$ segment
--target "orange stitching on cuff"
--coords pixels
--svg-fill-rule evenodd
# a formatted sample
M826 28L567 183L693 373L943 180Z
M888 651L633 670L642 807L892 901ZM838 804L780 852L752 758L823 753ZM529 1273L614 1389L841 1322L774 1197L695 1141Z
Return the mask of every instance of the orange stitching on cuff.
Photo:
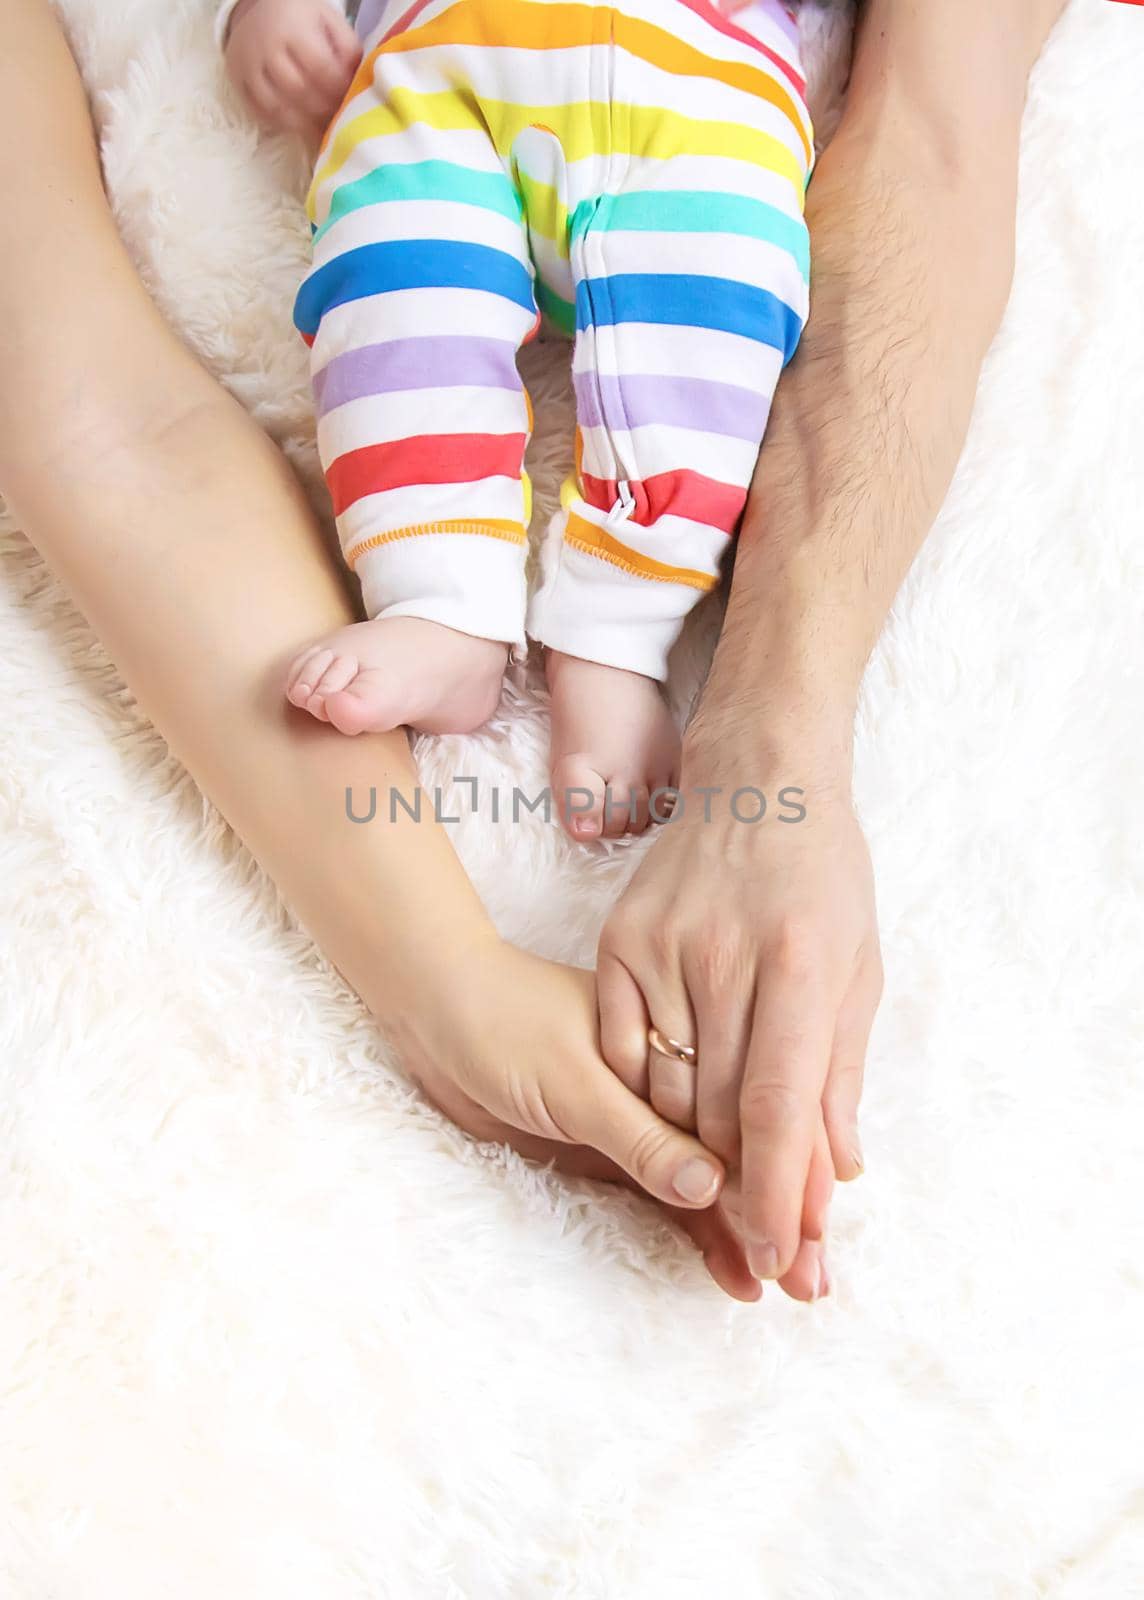
M718 586L719 578L691 569L671 567L629 550L606 531L576 516L575 520L591 530L595 537L592 541L578 536L571 531L572 517L563 534L564 543L573 549L606 562L630 575L646 581L678 583L704 593L710 592Z
M374 535L350 547L344 558L351 569L360 557L372 550L403 539L433 535L474 535L492 538L504 542L522 545L526 543L526 533L523 525L511 522L457 520L416 524Z

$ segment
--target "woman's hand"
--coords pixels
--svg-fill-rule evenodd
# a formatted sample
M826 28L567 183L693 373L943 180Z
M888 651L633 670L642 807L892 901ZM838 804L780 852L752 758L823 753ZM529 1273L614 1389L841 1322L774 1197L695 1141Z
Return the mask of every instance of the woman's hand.
M760 1278L785 1278L810 1239L821 1239L830 1195L830 1165L841 1180L863 1170L856 1118L867 1042L882 987L871 868L865 841L849 804L824 786L820 800L808 793L804 819L783 823L774 814L755 824L735 821L728 807L729 787L706 819L695 785L717 781L689 773L685 751L682 814L663 829L606 925L599 947L598 978L602 1052L622 1080L674 1123L696 1129L704 1144L742 1175L737 1215L752 1271ZM648 1050L648 1026L698 1051L694 1069Z
M260 124L274 131L294 131L316 136L331 122L350 84L361 57L361 46L351 25L325 0L240 0L230 18L224 49L228 73Z
M554 1162L568 1173L626 1183L659 1199L696 1242L714 1279L731 1297L752 1302L761 1293L723 1208L712 1204L723 1183L723 1170L693 1136L668 1123L620 1082L601 1058L597 1043L596 994L591 974L542 960L501 942L491 932L453 956L446 985L431 996L410 994L395 1023L392 1001L377 1008L404 1067L436 1106L475 1138L509 1143L528 1158ZM811 1298L815 1263L804 1261L805 1298ZM412 983L430 981L424 963Z

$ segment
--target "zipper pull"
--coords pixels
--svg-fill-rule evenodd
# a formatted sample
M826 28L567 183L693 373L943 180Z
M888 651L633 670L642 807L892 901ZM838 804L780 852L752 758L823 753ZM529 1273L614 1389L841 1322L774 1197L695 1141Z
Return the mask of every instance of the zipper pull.
M636 501L629 484L626 480L619 480L617 484L617 493L618 497L607 519L610 524L623 523L630 519L636 508Z

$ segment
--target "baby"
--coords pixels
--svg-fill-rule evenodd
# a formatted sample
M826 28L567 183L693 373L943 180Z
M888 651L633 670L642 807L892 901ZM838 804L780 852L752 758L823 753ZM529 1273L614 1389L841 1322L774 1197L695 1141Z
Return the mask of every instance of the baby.
M544 646L552 713L551 779L555 796L588 790L593 802L564 820L579 839L647 825L648 793L676 781L679 741L661 692L669 652L697 598L714 589L741 516L779 374L797 345L808 310L809 249L802 208L813 148L793 20L779 0L750 0L730 15L701 0L360 0L355 29L334 0L226 0L217 24L231 73L262 120L276 126L326 128L309 199L315 262L297 297L294 321L311 350L319 445L345 558L360 580L367 619L308 646L289 670L288 699L348 734L407 726L429 732L472 731L495 711L508 658L524 655L526 635ZM524 576L531 493L523 464L532 415L515 357L544 319L571 338L577 417L574 472L564 486L531 595Z

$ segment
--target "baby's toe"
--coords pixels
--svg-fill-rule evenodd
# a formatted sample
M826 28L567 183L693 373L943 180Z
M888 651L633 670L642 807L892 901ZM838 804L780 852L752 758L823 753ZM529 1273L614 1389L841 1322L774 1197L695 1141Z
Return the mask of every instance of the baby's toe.
M604 830L605 822L604 814L606 794L605 778L593 768L585 756L569 756L556 763L551 774L554 807L559 821L572 838L582 841L600 837Z
M648 825L648 812L649 794L647 786L639 780L620 777L609 780L604 819L604 837L617 838L629 833L637 835L645 831Z
M341 692L352 682L359 672L359 664L355 656L336 654L313 686L309 709L312 713L319 714L316 702L324 702L329 696Z
M321 646L315 646L301 653L295 660L288 675L287 688L287 699L294 705L302 709L307 709L311 694L326 668L334 659L333 651Z
M352 736L370 730L371 706L369 699L363 695L357 684L353 683L343 690L329 697L324 703L327 718L340 732Z

